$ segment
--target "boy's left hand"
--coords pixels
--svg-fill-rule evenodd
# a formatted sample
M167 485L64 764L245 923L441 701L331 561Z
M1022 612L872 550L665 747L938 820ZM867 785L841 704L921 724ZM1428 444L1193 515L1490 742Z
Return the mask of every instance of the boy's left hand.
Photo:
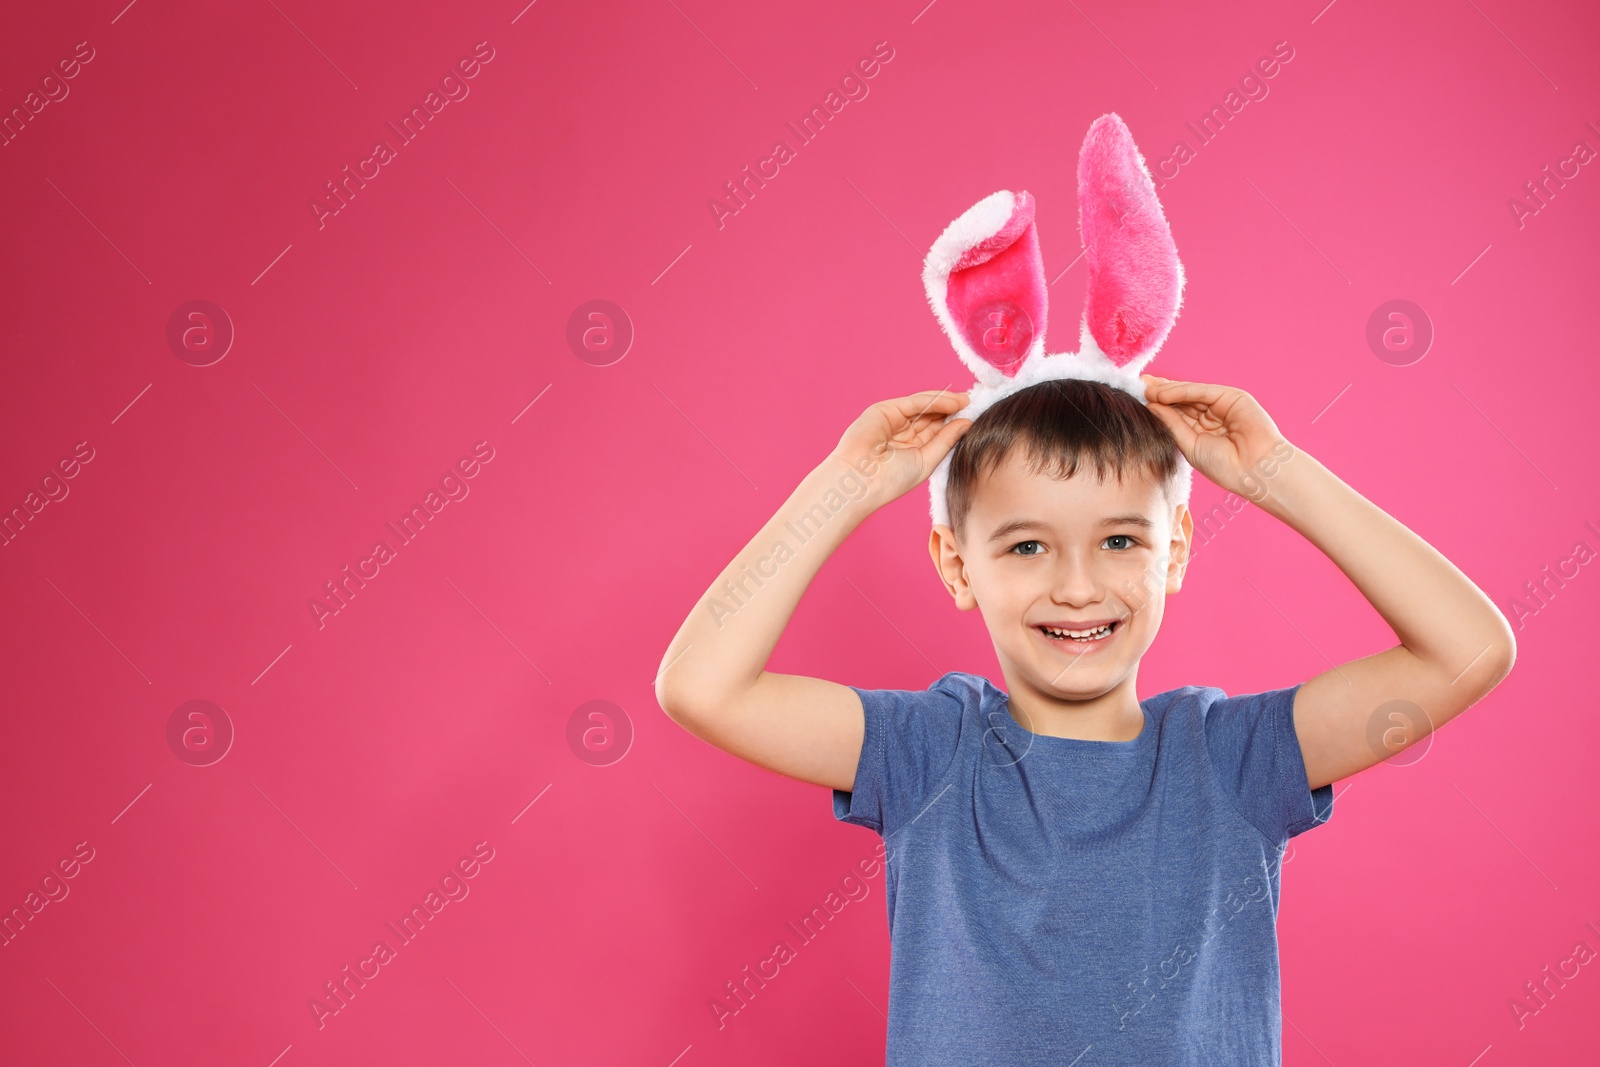
M1142 373L1149 409L1169 428L1190 465L1220 487L1251 500L1262 495L1264 476L1272 472L1270 459L1283 460L1294 452L1269 415L1248 392L1228 386L1171 380Z

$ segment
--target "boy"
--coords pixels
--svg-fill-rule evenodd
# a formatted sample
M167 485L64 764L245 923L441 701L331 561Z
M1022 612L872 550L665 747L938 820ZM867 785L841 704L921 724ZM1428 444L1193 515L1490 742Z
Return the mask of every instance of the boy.
M714 582L667 649L656 689L665 713L697 736L761 767L833 789L834 816L883 835L892 951L887 1061L892 1065L1262 1065L1282 1062L1276 920L1281 859L1289 838L1330 818L1333 783L1377 763L1479 701L1510 671L1516 652L1511 629L1490 600L1444 557L1284 438L1258 402L1240 389L1142 376L1149 405L1099 382L1058 379L1023 388L971 420L956 418L968 395L933 391L875 404ZM1212 687L1187 686L1138 700L1136 672L1189 563L1193 519L1172 495L1180 452L1193 468L1280 519L1328 554L1394 630L1400 643L1285 689L1231 697ZM867 690L763 669L804 590L829 555L868 514L924 481L949 451L949 524L933 527L929 550L956 607L983 613L1007 688L971 673L948 672L925 691ZM1402 741L1378 709L1395 700L1418 708Z

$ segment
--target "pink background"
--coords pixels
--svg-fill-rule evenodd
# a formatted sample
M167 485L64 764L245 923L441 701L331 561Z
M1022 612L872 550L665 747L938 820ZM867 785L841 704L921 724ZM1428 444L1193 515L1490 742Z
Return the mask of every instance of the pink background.
M1293 439L1443 552L1503 607L1600 534L1593 412L1600 166L1589 162L1520 227L1507 202L1582 143L1600 149L1599 15L1582 3L1227 4L718 3L178 3L110 1L19 7L0 39L0 108L16 108L85 39L94 57L0 148L7 356L0 406L0 509L38 507L0 550L6 687L0 910L61 891L0 948L0 1062L98 1064L586 1063L648 1065L882 1063L889 961L881 876L720 1030L710 1002L828 894L879 839L833 820L828 791L740 764L667 721L651 692L661 654L695 598L865 406L882 398L966 381L920 290L920 258L949 219L996 188L1031 190L1056 311L1052 348L1072 347L1082 303L1073 167L1089 122L1117 111L1154 167L1181 138L1195 151L1160 192L1190 279L1181 316L1154 372L1248 387ZM1332 823L1295 841L1281 915L1287 1064L1533 1064L1594 1055L1600 974L1587 965L1519 1024L1508 1002L1600 934L1592 690L1600 573L1575 561L1521 625L1514 674L1424 753L1341 782ZM1327 559L1271 517L1245 507L1203 546L1140 677L1141 696L1191 682L1246 693L1290 684L1393 643L1392 633ZM952 609L926 561L926 491L918 489L864 525L813 584L771 666L870 687L922 688L949 669L999 674L980 618ZM322 626L308 604L481 441L494 458ZM482 41L494 58L321 227L311 202ZM346 1003L320 1020L310 1004L481 842L493 858ZM1420 304L1437 334L1423 359L1397 367L1367 347L1367 319L1392 298ZM621 361L597 367L567 345L568 319L595 298L623 308L637 336ZM237 335L222 360L195 367L168 345L168 318L191 299L219 305ZM811 144L787 130L882 40L894 55ZM1282 40L1295 54L1211 144L1188 129ZM168 721L191 699L219 705L235 736L220 762L194 766L208 734L169 744ZM720 228L707 202L783 138L797 155ZM612 741L568 742L573 713L593 699L614 702ZM42 480L83 441L93 457L68 480ZM64 882L45 878L82 841L94 856ZM1197 478L1197 509L1223 497Z

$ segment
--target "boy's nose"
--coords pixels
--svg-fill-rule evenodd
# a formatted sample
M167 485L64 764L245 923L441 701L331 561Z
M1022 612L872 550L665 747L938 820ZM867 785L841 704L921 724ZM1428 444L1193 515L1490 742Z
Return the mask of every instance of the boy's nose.
M1104 585L1101 577L1085 561L1064 557L1052 573L1052 598L1059 603L1077 605L1092 603L1101 598Z

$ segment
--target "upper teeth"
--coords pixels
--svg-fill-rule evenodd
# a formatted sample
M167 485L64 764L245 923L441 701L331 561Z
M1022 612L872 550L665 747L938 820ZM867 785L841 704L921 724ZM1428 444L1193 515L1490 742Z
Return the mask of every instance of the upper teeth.
M1105 635L1111 630L1112 624L1106 624L1098 628L1090 630L1060 630L1047 627L1041 627L1052 636L1062 637L1085 638Z

